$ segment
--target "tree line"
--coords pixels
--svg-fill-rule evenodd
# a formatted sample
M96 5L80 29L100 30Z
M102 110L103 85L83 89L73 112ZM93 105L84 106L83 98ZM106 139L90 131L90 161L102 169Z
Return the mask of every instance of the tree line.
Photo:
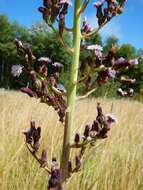
M24 60L17 53L16 47L14 41L15 38L18 38L32 48L33 54L37 57L48 57L55 62L61 62L64 66L62 77L60 78L60 82L65 81L66 85L68 85L68 78L67 78L69 70L69 66L71 62L71 56L65 50L57 39L54 33L49 29L45 23L41 22L35 24L28 28L20 25L18 22L9 22L7 15L0 15L0 29L1 27L0 34L0 88L11 89L17 89L24 85L22 81L26 80L18 80L18 78L14 78L11 74L11 69L12 65L17 64L21 64ZM113 45L118 46L118 57L122 57L126 59L134 59L142 54L143 49L138 50L130 44L121 44L120 46L119 39L115 36L109 36L104 42L100 35L96 35L90 40L86 39L84 42L85 45L92 44L97 44L102 46L105 53L110 49ZM133 86L136 93L136 98L142 98L143 74L143 62L140 58L139 63L136 67L129 71L127 70L122 71L122 74L126 76L127 75L131 77L136 79L136 82ZM119 83L118 79L112 79L108 84L103 86L99 88L95 91L94 95L99 96L103 96L103 95L115 97L117 96L115 89L119 87L120 83ZM72 40L70 35L67 31L64 35L64 39L69 46L70 46ZM87 56L88 52L84 50L81 54L81 59ZM83 89L79 88L77 93L82 94Z

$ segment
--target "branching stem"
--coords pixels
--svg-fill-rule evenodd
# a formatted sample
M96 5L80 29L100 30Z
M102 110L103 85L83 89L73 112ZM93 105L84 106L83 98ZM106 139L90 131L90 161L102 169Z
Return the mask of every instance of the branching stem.
M26 142L26 146L29 151L31 154L40 165L41 165L41 161L40 160L37 156L30 148L28 144ZM50 170L46 167L48 166L44 167L45 171L49 173L50 174L51 174Z
M93 36L94 35L96 35L108 22L112 20L111 19L115 16L113 16L109 19L111 20L107 20L101 25L100 26L89 33L84 35L82 35L82 39L87 39Z
M78 12L78 14L79 14L83 13L87 6L89 2L89 0L85 0L82 5Z
M80 28L80 14L79 16L78 11L79 9L81 4L81 0L75 0L74 7L74 21L73 40L73 49L74 49L73 53L72 62L70 70L70 83L67 96L67 103L68 111L66 114L65 126L64 131L64 136L62 152L61 163L62 181L62 183L66 182L66 180L68 177L68 163L70 155L70 147L71 141L72 131L74 124L75 103L76 99L76 87L78 86L73 83L76 81L77 81L78 75L79 62L80 50L81 35Z

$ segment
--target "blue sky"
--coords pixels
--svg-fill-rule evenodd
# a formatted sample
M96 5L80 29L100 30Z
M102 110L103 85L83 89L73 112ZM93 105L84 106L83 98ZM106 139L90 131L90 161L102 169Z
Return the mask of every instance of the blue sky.
M143 0L127 0L126 6L123 14L113 19L101 32L102 35L104 39L108 36L114 34L112 35L116 35L119 39L121 43L130 43L138 49L143 47ZM5 13L3 14L7 14L10 21L17 21L22 25L29 26L34 23L42 20L41 15L37 10L38 7L42 5L42 0L26 0L22 1L18 0L0 0L0 14ZM95 9L92 5L95 0L90 0L90 3L85 13L89 21L93 27L96 26L96 11ZM67 17L67 21L68 25L72 25L71 18L71 12ZM72 13L72 9L71 7L71 11Z

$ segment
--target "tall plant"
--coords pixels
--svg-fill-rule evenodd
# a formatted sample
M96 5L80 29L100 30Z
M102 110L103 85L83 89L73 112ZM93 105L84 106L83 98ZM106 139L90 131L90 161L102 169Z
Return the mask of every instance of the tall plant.
M51 29L56 33L57 37L72 57L72 62L70 66L69 85L67 91L63 85L58 83L59 75L63 68L62 64L58 62L55 62L48 57L44 57L36 58L33 54L31 48L27 45L21 42L18 38L15 40L18 52L19 53L25 56L25 65L14 65L12 68L12 72L14 76L19 77L21 73L25 73L29 78L29 82L27 86L22 88L21 91L28 94L29 96L39 98L43 102L55 109L59 116L59 120L63 123L64 129L63 144L62 148L61 163L60 167L58 167L56 158L51 159L53 160L50 168L47 164L47 158L46 149L43 150L40 159L37 155L38 150L40 145L39 142L41 134L41 128L36 126L34 121L31 121L31 128L23 131L26 141L26 145L31 154L50 175L48 186L48 190L60 190L62 187L72 175L74 173L80 171L81 166L81 162L84 158L83 156L87 147L92 147L98 139L102 139L106 138L111 126L116 120L114 116L110 114L105 116L102 110L100 103L97 104L97 116L91 125L86 125L82 136L76 132L74 142L72 142L72 133L75 123L74 124L75 114L75 107L77 86L81 85L85 88L86 94L79 98L84 98L94 92L97 85L101 85L108 82L110 79L115 78L122 69L127 69L139 63L137 59L133 60L126 60L117 56L118 48L113 45L107 54L103 56L103 48L97 44L93 44L86 46L84 42L87 39L98 33L103 26L113 19L112 18L122 13L125 2L125 0L102 0L94 3L98 25L97 29L92 29L84 18L81 25L81 16L90 2L89 0L75 0L74 3L73 28L68 28L66 25L65 18L72 3L68 0L43 0L43 6L38 9L42 14L44 20ZM123 89L118 89L118 93L124 96L124 92L128 96L132 96L133 92L129 86L129 85L136 81L125 77L121 79L128 86ZM72 47L70 47L65 43L63 35L66 30L73 35L72 42ZM75 162L74 167L71 158L71 151L76 148L79 149L79 153L75 158ZM84 60L80 60L80 53L87 50L87 55ZM56 29L57 24L58 22L58 28Z

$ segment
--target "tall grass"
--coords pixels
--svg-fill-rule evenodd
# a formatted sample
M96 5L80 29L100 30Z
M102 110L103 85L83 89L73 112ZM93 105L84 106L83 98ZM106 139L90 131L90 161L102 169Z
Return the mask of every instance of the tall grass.
M81 172L73 176L68 182L68 190L143 190L143 104L135 101L123 100L90 99L89 99L77 101L76 114L76 124L73 130L73 134L77 131L82 131L85 125L93 121L96 116L96 104L98 100L102 103L105 113L108 113L112 110L118 119L118 124L112 128L107 139L103 140L97 142L95 147L86 152ZM48 177L46 172L42 169L39 166L29 153L24 144L24 138L20 131L23 129L29 127L30 120L35 120L37 125L41 126L42 128L41 148L46 148L48 152L49 164L52 157L53 156L59 157L61 153L61 147L63 131L63 126L58 122L58 118L52 107L49 107L35 99L17 92L0 91L0 190L46 190Z

